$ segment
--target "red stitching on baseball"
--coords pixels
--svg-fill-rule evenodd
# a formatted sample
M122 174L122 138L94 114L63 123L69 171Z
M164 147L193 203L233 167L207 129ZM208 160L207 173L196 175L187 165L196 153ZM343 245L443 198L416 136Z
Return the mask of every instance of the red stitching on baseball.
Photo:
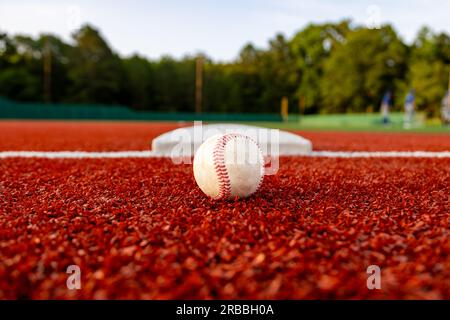
M252 142L256 145L262 155L259 145L251 138L245 135L236 133L222 135L216 143L214 147L213 153L213 157L214 167L219 181L219 191L218 195L213 198L217 200L228 198L231 192L231 183L228 174L225 161L225 149L228 142L234 139L243 138ZM258 191L263 181L264 175L264 166L262 161L261 170L261 176L256 189L255 192Z

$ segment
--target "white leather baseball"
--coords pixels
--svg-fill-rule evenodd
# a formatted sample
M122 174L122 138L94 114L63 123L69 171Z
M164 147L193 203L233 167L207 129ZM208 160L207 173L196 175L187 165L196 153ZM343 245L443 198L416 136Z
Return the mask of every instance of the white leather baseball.
M236 197L241 198L247 197L258 190L264 178L264 160L263 155L258 145L254 140L247 136L242 134L233 133L231 134L219 134L211 137L204 142L195 153L193 165L194 176L197 183L201 190L207 195L214 199L232 199Z

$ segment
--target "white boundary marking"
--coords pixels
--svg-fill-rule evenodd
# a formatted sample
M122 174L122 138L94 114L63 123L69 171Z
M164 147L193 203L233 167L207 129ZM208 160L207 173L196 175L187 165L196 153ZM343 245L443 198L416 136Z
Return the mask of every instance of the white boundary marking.
M123 151L101 152L75 151L52 151L48 152L42 151L4 151L0 153L0 159L11 158L35 158L58 159L92 159L115 158L145 158L168 157L151 151ZM450 151L433 152L423 151L376 151L372 152L360 151L351 151L347 152L341 151L314 151L306 155L298 155L301 157L315 157L338 158L424 158L450 158Z
M311 154L312 157L318 157L341 158L394 158L398 157L407 158L450 158L450 151L433 152L425 151L375 151L371 152L361 151L350 152L334 151L313 151Z
M139 158L162 157L157 155L151 151L134 151L100 152L76 151L52 151L46 152L42 151L7 151L3 152L0 152L0 159L5 158L36 158L59 159L91 159L114 158Z

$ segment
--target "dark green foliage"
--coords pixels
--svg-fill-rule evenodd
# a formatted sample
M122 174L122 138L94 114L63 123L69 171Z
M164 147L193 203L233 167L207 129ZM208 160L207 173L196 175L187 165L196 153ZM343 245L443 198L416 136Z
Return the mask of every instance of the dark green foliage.
M173 111L194 111L195 79L195 58L186 57L179 61L174 60L171 57L165 56L158 62L152 63L154 70L152 78L152 82L154 90L154 107L150 110Z
M407 68L407 48L398 38L391 26L385 26L379 29L373 29L359 28L348 34L344 43L337 45L335 49L325 63L324 74L322 79L323 101L329 112L364 112L367 108L376 109L384 92L389 89L399 93L395 89L398 82L404 81Z
M124 98L133 109L139 110L143 110L156 105L155 100L155 89L153 85L153 73L154 71L150 62L144 58L135 55L130 58L123 59L123 64L125 72L124 94Z
M124 79L124 72L121 59L113 52L102 38L97 30L89 26L85 26L78 31L73 36L76 44L71 52L68 75L71 82L69 93L71 102L82 103L92 103L115 104L120 103L120 96L123 89Z
M324 99L329 95L323 89L322 84L325 63L337 46L339 46L343 44L350 29L349 21L345 20L338 24L327 24L317 25L311 24L294 36L290 43L294 55L298 77L296 92L296 97L304 99L306 113L316 113L320 111L331 111L329 106L325 107Z
M421 109L425 110L428 115L437 115L439 109L438 104L444 96L447 89L447 81L449 76L450 56L450 37L445 34L434 35L428 28L423 28L419 33L417 38L413 45L412 50L409 75L412 86L416 90L417 96L417 103Z

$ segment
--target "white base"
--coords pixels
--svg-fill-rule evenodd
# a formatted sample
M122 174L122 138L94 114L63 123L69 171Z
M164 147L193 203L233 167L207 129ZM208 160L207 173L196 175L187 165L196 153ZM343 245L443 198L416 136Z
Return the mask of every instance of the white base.
M198 125L176 129L172 131L162 134L153 140L151 149L156 154L161 156L176 157L180 156L185 157L193 156L202 143L210 137L216 134L237 133L246 135L257 141L262 151L264 156L289 155L307 155L311 153L312 149L312 143L308 140L298 135L288 132L280 130L247 125L233 124L210 124L206 125Z

